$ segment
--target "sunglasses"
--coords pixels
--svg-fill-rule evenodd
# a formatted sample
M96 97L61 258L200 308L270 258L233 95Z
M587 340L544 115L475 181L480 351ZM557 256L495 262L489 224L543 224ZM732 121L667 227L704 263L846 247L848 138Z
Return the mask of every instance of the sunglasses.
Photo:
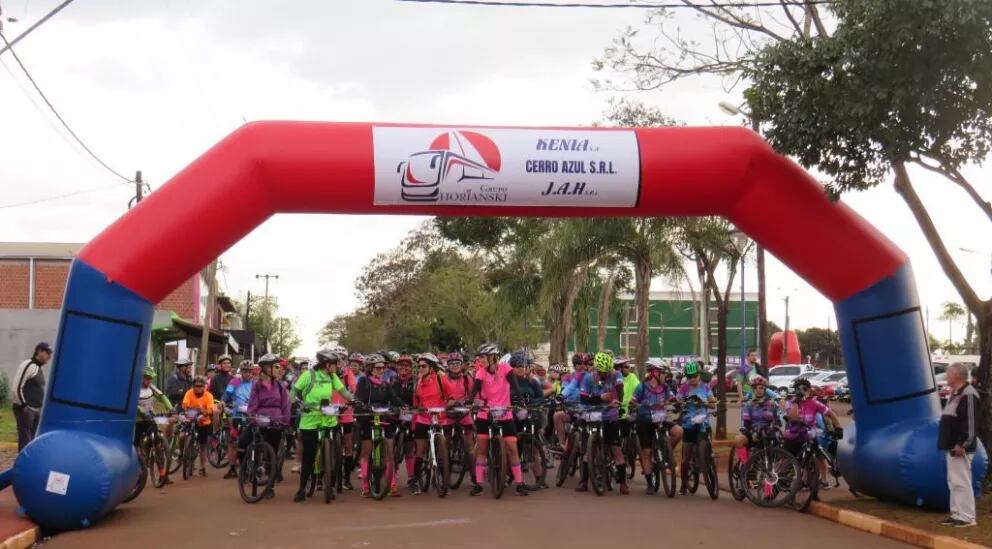
M381 370L385 369L385 366L383 365L375 365L377 366L372 366L372 370Z

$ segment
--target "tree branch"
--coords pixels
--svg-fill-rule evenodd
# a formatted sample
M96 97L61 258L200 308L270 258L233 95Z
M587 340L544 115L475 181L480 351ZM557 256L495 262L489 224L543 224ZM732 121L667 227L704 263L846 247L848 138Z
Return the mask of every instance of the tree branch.
M806 4L806 12L812 21L817 30L818 35L825 37L829 37L829 34L825 27L819 14L817 6L813 4Z
M963 189L988 218L992 222L992 203L980 195L977 190L957 168L949 168L938 159L934 160L939 163L935 165L927 163L922 155L914 155L911 159L914 163L930 171L938 174L948 179Z
M909 207L943 270L971 312L977 316L981 315L983 311L983 303L973 288L968 282L951 256L924 205L914 189L903 162L894 162L895 179L894 186Z
M785 0L780 0L781 5L784 12L789 21L792 25L796 32L801 36L805 36L802 28L800 24L791 13L790 8L790 4Z
M724 23L730 26L758 32L766 35L777 41L786 41L787 39L779 35L767 27L747 21L736 14L729 8L720 6L715 0L710 0L711 7L705 6L695 3L690 0L682 0L684 4L692 8L706 16Z

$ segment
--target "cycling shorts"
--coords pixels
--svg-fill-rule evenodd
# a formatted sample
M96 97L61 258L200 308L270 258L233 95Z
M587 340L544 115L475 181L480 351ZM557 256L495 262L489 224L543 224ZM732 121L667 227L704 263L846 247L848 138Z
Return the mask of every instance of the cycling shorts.
M682 442L686 444L694 444L698 442L699 438L700 428L683 428L683 435Z
M651 422L647 422L637 421L635 424L635 430L641 449L648 449L653 447L654 442L655 424Z
M209 438L213 431L212 425L197 425L195 429L196 437L201 447L207 444Z
M517 432L516 423L514 420L498 421L496 424L502 428L502 437L517 437ZM489 419L477 419L475 422L475 429L479 437L489 437Z
M136 446L140 444L140 442L144 435L157 427L154 421L146 420L137 420L135 426L134 439L134 443Z
M607 446L613 447L620 446L620 442L621 426L619 421L604 421L603 423L602 430L604 442Z
M372 439L372 421L367 418L363 419L359 419L357 422L360 432L361 441L367 441ZM387 424L383 423L381 426L383 432L383 436L388 439L394 438L397 428L395 424Z

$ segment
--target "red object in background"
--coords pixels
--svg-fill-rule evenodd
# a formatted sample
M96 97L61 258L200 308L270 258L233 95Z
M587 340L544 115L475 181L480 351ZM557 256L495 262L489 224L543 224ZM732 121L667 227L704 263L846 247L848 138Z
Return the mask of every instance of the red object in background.
M769 343L768 354L768 368L784 364L800 364L802 356L796 332L790 330L788 333L789 337L788 342L788 355L783 361L784 332L778 332L772 335Z

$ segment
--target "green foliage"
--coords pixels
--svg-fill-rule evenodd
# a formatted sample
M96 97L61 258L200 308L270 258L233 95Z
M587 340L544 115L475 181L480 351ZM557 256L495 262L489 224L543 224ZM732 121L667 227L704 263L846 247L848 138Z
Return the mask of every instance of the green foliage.
M803 354L811 357L814 364L829 367L843 364L839 331L813 327L806 330L797 330L796 334Z
M777 150L796 157L804 166L818 168L832 177L831 189L836 192L871 187L881 183L893 163L926 159L952 170L967 162L984 159L992 145L992 24L992 2L985 0L842 0L829 6L839 20L833 35L777 42L764 48L744 73L751 83L745 94L753 116L762 122L766 136Z
M9 380L6 374L0 373L0 407L6 407L10 405L10 387Z

